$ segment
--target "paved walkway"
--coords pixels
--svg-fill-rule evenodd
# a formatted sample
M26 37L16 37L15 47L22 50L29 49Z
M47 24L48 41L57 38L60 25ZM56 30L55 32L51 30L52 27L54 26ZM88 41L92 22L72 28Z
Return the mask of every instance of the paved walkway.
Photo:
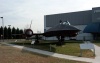
M100 47L96 45L94 45L95 48L95 52L96 56L93 62L94 63L100 63Z
M5 43L1 43L4 44L14 47L26 50L33 52L36 52L37 53L46 55L60 58L72 60L81 61L87 62L91 63L89 62L96 63L100 63L100 47L95 45L94 44L95 48L95 52L96 56L95 59L87 58L79 57L67 55L55 53L41 50L32 48L24 47L25 46L14 45Z

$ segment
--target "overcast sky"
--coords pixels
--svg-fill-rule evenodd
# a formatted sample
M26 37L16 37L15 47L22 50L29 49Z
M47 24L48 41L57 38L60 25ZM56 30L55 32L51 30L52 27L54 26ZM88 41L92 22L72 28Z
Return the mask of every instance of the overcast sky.
M21 29L23 29L27 27L29 27L29 26L31 22L32 19L32 28L33 32L41 31L42 33L44 30L44 15L52 14L63 13L73 12L78 11L91 10L93 6L94 7L100 7L100 0L0 0L0 17L4 16L2 17L4 17L4 22L5 26L11 25L12 28L13 26L17 28L17 27ZM0 18L0 26L2 26L2 21Z

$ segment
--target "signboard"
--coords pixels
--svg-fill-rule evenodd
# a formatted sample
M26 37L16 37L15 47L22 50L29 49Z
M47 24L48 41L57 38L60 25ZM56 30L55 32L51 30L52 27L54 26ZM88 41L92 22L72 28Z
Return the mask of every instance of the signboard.
M94 51L93 50L95 56L95 51L94 44L90 43L82 43L84 44L80 44L80 48L81 52L80 56L82 56L82 49L91 49L89 50L93 49Z
M91 43L83 43L85 44L80 44L80 49L94 49L94 45Z

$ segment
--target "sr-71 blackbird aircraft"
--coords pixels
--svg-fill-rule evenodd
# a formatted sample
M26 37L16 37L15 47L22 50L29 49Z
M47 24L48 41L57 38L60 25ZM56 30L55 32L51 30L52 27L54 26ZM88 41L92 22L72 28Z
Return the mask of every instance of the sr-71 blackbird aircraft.
M42 35L46 37L51 37L56 36L58 40L58 44L60 45L64 44L64 41L65 37L74 37L78 34L76 33L80 31L80 30L73 26L68 23L70 22L63 22L61 20L59 24L55 26L50 28L51 29L46 30L46 32L42 33L32 33L34 32L30 29L26 29L25 31L25 35L26 37L30 37L34 35L35 35L35 43L39 43L39 35Z

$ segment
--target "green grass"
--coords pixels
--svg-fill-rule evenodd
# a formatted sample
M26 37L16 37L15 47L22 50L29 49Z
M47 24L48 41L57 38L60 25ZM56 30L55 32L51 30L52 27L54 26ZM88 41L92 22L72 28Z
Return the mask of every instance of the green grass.
M96 40L92 42L98 46L100 46L100 40Z
M76 56L80 56L80 49L79 44L83 42L81 41L66 41L66 43L62 46L57 46L56 43L58 41L40 41L40 44L35 45L31 45L31 41L27 41L23 42L17 42L12 44L22 45L28 47L35 48L39 49L53 52L58 53L69 55ZM90 57L88 58L94 57L93 54L94 53L90 50L83 50L83 57ZM51 45L51 51L50 48L50 43Z
M98 46L100 46L100 43L93 43L96 44Z

